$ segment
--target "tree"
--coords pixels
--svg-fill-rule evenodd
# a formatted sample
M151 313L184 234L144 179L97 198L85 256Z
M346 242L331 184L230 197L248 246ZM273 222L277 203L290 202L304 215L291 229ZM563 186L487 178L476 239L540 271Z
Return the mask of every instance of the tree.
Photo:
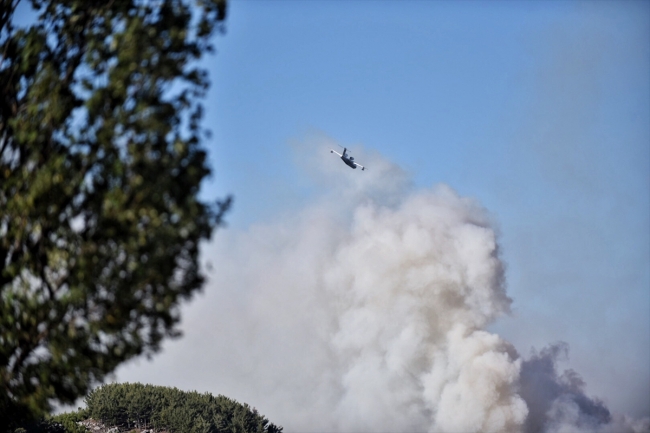
M281 433L283 428L272 423L255 409L221 395L215 397L208 393L186 392L173 388L132 383L113 383L95 389L89 393L85 400L87 406L80 415L89 417L111 427L116 426L123 430L133 428L152 427L156 430L175 432L240 432ZM54 417L55 422L62 422L65 417ZM76 414L66 414L67 418L77 416Z
M35 416L45 413L53 402L71 403L123 362L137 355L156 353L164 338L178 335L179 301L188 298L203 285L197 262L199 241L209 238L230 204L230 199L210 204L198 197L200 183L210 172L201 143L206 134L200 125L202 111L201 100L208 86L207 72L197 65L202 54L213 51L211 35L222 27L226 12L225 0L115 0L92 2L84 0L30 0L39 18L31 27L19 28L13 23L18 0L0 0L0 345L0 414Z

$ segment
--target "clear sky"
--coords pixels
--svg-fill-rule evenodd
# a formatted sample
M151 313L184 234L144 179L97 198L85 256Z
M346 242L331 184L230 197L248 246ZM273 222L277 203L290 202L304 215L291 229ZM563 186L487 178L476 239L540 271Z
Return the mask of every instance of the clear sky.
M636 416L650 416L650 2L646 1L284 1L231 0L225 34L216 38L217 54L206 62L213 83L206 104L205 124L214 132L208 143L214 175L204 188L206 198L234 194L235 202L224 231L240 232L299 210L323 192L323 186L312 180L299 159L307 152L323 149L303 144L321 136L353 149L363 165L362 155L378 154L407 171L416 191L444 182L463 196L474 198L488 210L498 229L506 273L508 295L513 299L511 316L499 319L488 328L513 344L522 356L560 340L569 344L569 356L560 367L575 369L585 381L587 394L601 398L612 410ZM153 362L140 361L120 370L117 379L174 382L156 375L156 365L172 366L173 342ZM317 154L342 172L348 169L325 149ZM193 329L185 324L185 333L191 336ZM204 302L200 296L189 304ZM220 393L206 385L203 390Z

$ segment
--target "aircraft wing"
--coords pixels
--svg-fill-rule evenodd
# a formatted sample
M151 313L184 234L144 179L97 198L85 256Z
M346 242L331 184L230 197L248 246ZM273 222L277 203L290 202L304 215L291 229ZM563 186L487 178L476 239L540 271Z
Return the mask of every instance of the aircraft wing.
M365 167L355 162L353 163L358 167L359 167L363 170L365 170Z
M334 153L342 157L342 154L339 153L332 149L331 148L331 153Z

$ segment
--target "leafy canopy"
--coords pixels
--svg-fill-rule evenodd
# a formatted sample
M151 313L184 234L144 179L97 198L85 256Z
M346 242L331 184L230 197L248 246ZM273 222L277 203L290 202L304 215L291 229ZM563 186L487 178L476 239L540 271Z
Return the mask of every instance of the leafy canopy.
M255 409L221 395L216 397L208 393L186 392L173 388L135 383L118 384L114 383L93 390L85 399L87 407L80 411L83 415L99 421L108 426L117 426L120 430L137 429L152 429L159 431L198 433L203 432L237 432L280 433L284 429L271 423Z
M192 295L203 284L197 261L199 241L209 238L231 200L209 204L198 198L200 183L210 172L200 143L205 134L200 125L202 110L200 102L208 87L207 72L196 65L203 54L212 51L210 36L224 24L226 0L107 0L100 2L81 0L30 0L39 20L24 29L14 26L14 16L19 0L0 0L0 262L0 413L16 418L22 413L38 416L48 410L52 402L71 403L128 358L157 351L163 338L177 335L179 301ZM0 414L0 426L8 420Z

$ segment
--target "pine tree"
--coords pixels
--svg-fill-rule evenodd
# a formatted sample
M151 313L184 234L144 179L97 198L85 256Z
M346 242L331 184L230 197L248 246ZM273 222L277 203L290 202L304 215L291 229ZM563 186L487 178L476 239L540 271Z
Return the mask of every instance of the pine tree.
M277 426L246 404L242 404L223 396L214 396L208 393L184 392L175 388L125 383L105 385L92 391L85 399L87 407L84 411L84 415L99 421L108 426L116 426L122 429L150 426L156 429L173 432L264 433L280 433L283 428ZM148 402L146 407L142 406L143 402Z
M157 352L163 339L177 335L178 304L200 288L203 281L197 266L198 245L218 226L230 200L209 204L198 197L200 183L210 172L201 144L205 134L200 125L202 110L200 101L208 87L207 72L196 66L203 53L212 51L211 35L222 26L226 10L225 0L160 0L110 0L99 2L80 0L30 0L38 19L25 29L13 24L18 0L0 0L0 307L0 431L11 419L39 416L49 410L51 402L71 403L130 357Z

